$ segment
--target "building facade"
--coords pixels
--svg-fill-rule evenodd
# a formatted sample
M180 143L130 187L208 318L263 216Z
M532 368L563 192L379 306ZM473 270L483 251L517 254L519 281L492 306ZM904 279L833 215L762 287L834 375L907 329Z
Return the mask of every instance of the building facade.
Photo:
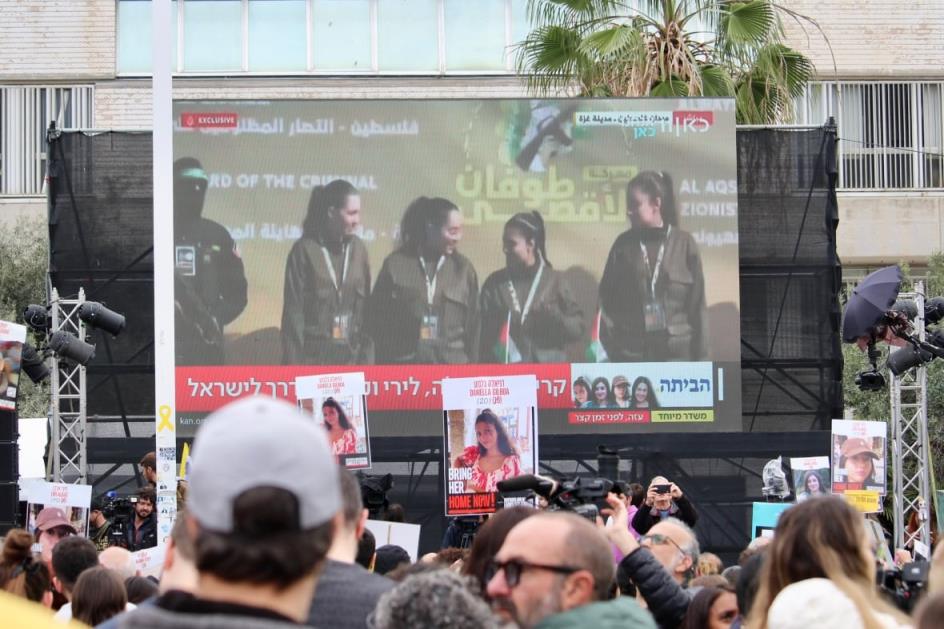
M526 96L525 84L515 75L513 45L528 32L526 0L177 0L173 3L170 50L175 71L174 98L274 99L279 98L481 98ZM888 3L875 0L789 0L785 5L801 17L785 19L787 43L813 58L818 75L797 105L797 124L821 124L831 115L838 121L840 142L840 253L850 278L878 265L906 260L919 268L931 254L944 249L944 34L944 4L938 0L915 0L906 10L890 11ZM151 5L147 0L0 0L0 219L43 212L44 131L52 119L64 128L146 129L151 125L150 78Z

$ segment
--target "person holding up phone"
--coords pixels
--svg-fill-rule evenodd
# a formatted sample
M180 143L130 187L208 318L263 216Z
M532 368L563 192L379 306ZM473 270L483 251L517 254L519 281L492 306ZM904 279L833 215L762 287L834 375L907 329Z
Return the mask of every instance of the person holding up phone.
M695 508L678 486L662 476L656 476L651 481L646 494L645 502L638 510L632 520L632 527L641 535L645 535L653 525L670 517L676 518L693 528L698 518Z

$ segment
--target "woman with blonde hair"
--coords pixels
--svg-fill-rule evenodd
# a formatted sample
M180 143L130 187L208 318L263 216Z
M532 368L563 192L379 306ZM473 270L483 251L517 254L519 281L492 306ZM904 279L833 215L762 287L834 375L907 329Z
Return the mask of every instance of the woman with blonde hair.
M875 584L876 559L861 515L838 496L812 498L787 510L781 515L759 579L759 587L746 624L751 629L781 629L818 626L835 626L839 619L834 614L841 613L846 627L862 627L866 629L887 629L907 626L907 620L879 596ZM827 595L830 601L818 600Z

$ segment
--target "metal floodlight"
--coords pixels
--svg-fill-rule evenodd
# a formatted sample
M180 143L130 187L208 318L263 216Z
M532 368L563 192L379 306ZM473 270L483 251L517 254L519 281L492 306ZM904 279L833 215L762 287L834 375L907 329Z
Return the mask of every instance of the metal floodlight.
M895 376L899 376L903 373L912 368L930 361L935 357L929 351L909 345L907 345L889 353L886 364L889 369Z
M40 332L45 332L51 327L51 318L47 307L42 305L30 304L23 310L23 317L26 324L35 331Z
M95 345L84 342L71 333L61 330L53 333L49 339L48 347L60 357L70 360L84 366L95 356Z
M23 344L21 355L21 368L34 384L38 384L47 378L51 374L44 361L35 348L28 344Z
M78 315L81 320L92 327L101 329L109 333L113 336L119 335L125 327L126 321L124 315L111 310L100 303L87 301L81 304L78 310Z

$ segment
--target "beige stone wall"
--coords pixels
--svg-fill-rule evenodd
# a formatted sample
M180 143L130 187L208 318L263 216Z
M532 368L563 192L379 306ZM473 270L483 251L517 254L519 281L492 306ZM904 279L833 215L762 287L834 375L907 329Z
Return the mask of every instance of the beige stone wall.
M834 79L837 70L840 78L944 78L944 0L912 0L908 2L889 0L783 0L782 4L792 11L815 19L823 33L804 21L784 18L788 44L812 57L821 79ZM835 71L832 57L824 39L824 34L831 45L836 64Z
M40 82L48 80L59 80L78 82L92 78L106 78L115 76L116 0L0 0L0 82Z
M844 266L853 266L891 264L903 261L925 265L928 255L944 250L944 193L917 193L909 196L903 193L865 194L839 194L839 209L840 219L837 237L839 254Z
M31 219L45 219L47 210L47 206L45 198L39 197L0 197L0 229L7 225L13 225L20 217Z
M405 77L327 78L266 79L250 78L227 79L183 79L175 81L174 99L317 99L501 98L527 96L524 82L515 77ZM127 79L100 83L95 87L95 127L102 129L146 129L151 127L151 92L149 79Z

